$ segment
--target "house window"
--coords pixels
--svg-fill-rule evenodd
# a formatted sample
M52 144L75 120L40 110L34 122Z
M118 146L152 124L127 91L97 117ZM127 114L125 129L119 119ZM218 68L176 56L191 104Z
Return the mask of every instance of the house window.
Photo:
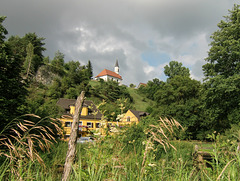
M71 127L72 123L70 122L65 122L65 127Z
M92 110L90 109L88 109L88 115L91 115L92 114Z
M69 139L70 135L64 135L64 139Z
M96 128L100 128L100 123L96 123Z
M82 131L82 122L79 122L79 131Z
M127 122L130 122L130 116L127 117Z
M88 128L92 128L93 126L94 125L90 122L87 122L87 126Z

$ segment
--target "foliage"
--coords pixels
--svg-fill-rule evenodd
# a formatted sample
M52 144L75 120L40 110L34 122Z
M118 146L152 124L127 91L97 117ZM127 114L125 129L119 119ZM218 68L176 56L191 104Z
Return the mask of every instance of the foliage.
M208 58L207 56L206 60L208 63L203 66L204 73L207 79L209 77L214 77L218 75L221 75L226 78L235 74L238 74L240 69L240 51L239 53L240 45L240 8L239 10L240 5L234 5L233 9L229 11L229 15L225 17L225 22L223 19L218 25L219 29L213 33L211 37L212 41L211 44L210 42L211 47L208 53Z
M186 132L182 135L178 135L183 139L189 138L194 139L203 139L206 134L201 134L207 129L202 122L204 122L204 116L202 108L202 98L201 91L202 87L201 82L190 78L190 74L188 68L182 66L182 63L175 61L171 61L165 68L164 73L169 77L166 82L161 81L157 79L148 82L146 87L139 87L139 93L144 94L149 98L156 102L149 107L148 106L147 111L151 113L152 116L156 118L160 116L160 117L164 117L173 118L180 122L181 125L186 128Z
M5 38L6 38L5 35L8 34L7 30L5 28L2 24L6 18L5 16L0 16L0 43L2 44L3 43Z
M64 54L62 53L58 50L55 54L54 58L51 62L51 65L53 73L55 73L61 76L63 76L65 72L64 71Z
M44 89L40 89L36 86L33 86L28 89L29 90L29 94L26 100L27 104L27 112L38 115L41 117L49 117L47 116L54 117L59 117L61 111L57 105L56 104L57 100L55 99L51 99L47 97L46 96L46 90Z
M100 83L99 85L95 87L95 94L100 97L107 101L109 101L113 102L117 100L117 99L124 98L129 98L131 102L132 100L132 99L130 95L125 86L121 86L115 81L100 81Z
M38 116L31 114L29 115L25 115L17 118L8 123L0 133L0 145L1 149L0 154L1 157L5 157L9 162L9 167L10 169L6 171L5 175L6 179L8 174L13 174L15 178L22 180L22 172L24 172L24 167L28 164L30 160L33 161L38 161L40 164L45 165L42 159L39 155L39 149L43 150L49 150L52 143L52 141L56 141L55 136L61 133L61 130L58 125L56 120L52 119L42 119Z
M9 46L4 41L5 34L7 33L6 29L2 26L2 22L4 21L5 17L0 17L0 37L4 38L0 40L1 44L0 45L0 73L1 71L0 78L0 118L1 126L0 130L11 120L15 117L21 114L23 111L24 106L25 102L25 97L27 93L26 89L25 84L20 74L21 74L22 69L21 68L21 62L18 56L14 55Z
M192 161L193 149L193 143L184 141L174 141L168 142L177 149L167 149L166 153L161 144L157 144L149 141L149 137L139 129L137 125L125 130L126 138L130 135L133 135L135 129L140 131L135 135L137 139L143 139L140 141L128 139L130 140L123 143L121 135L108 136L103 138L97 138L93 143L81 144L77 145L77 154L76 162L72 165L73 171L70 180L156 180L240 180L239 169L240 160L239 157L239 152L230 152L236 148L236 145L232 146L229 152L225 152L229 145L221 139L219 135L212 134L214 149L210 151L214 158L210 163L212 169L202 165L201 169ZM44 152L40 153L46 167L43 167L36 162L29 160L28 164L22 166L17 168L18 173L20 173L21 179L26 180L29 178L37 180L60 180L62 175L64 162L68 144L65 142L57 142L50 150L50 152ZM20 179L17 175L12 174L8 172L11 168L5 161L0 166L1 170L0 174L1 178ZM160 135L157 128L154 133ZM149 121L154 123L154 120L146 120L146 124ZM130 144L132 149L127 149ZM138 147L137 141L140 143ZM141 132L143 133L141 137Z
M26 65L24 68L24 73L26 73L27 72L28 64L26 59L27 55L27 47L30 42L33 46L33 54L32 61L33 73L35 74L38 69L43 63L43 51L47 50L43 47L45 45L44 40L44 38L40 37L37 36L36 33L29 33L22 37L16 36L12 36L8 39L7 43L11 49L14 55L19 56L20 59L22 64Z
M30 42L27 46L26 51L27 51L26 60L24 66L26 70L27 74L26 72L26 79L28 79L28 75L31 74L33 74L33 70L34 71L31 65L32 65L33 54L34 52L33 53L34 48L32 44Z
M88 60L88 63L86 67L87 69L87 76L90 80L93 76L93 68L90 60Z
M231 124L239 124L239 106L240 104L238 100L239 96L239 79L240 57L239 49L240 43L240 23L240 14L239 5L234 5L233 9L229 11L229 15L225 17L225 21L222 20L218 25L219 29L210 37L212 38L211 47L208 53L208 57L206 59L207 63L203 67L204 73L206 77L206 80L204 84L204 95L203 99L204 103L203 108L208 116L207 127L212 128L219 132L223 132L226 128L230 128Z
M184 67L183 67L181 62L173 61L172 61L168 63L170 64L168 66L167 64L164 68L164 71L165 75L169 77L170 79L173 78L173 77L178 75L179 76L189 77L190 76L190 72L188 68Z
M131 83L129 86L131 88L135 88L137 86Z
M145 110L149 107L153 107L151 106L155 103L153 101L147 98L145 94L143 94L137 89L127 88L128 91L130 95L133 99L132 104L131 102L132 106L132 109L140 111L145 111L149 113L151 113Z
M147 86L142 86L137 90L142 94L143 94L149 99L154 100L154 95L165 83L156 78L155 77L152 81L148 81Z
M207 112L209 121L208 127L212 127L215 130L219 132L223 132L226 128L230 128L231 123L232 124L238 124L240 119L239 108L240 110L240 102L238 98L239 98L240 94L239 89L240 91L239 83L240 85L240 78L239 74L236 74L225 79L222 75L219 75L213 78L211 78L204 84L205 92L203 99L204 99L204 105L203 105Z
M182 126L187 128L186 131L188 137L195 139L200 132L204 131L201 126L201 122L203 121L203 116L201 106L201 96L200 92L201 88L201 84L199 81L193 80L190 77L176 76L168 80L168 82L163 85L162 88L157 91L154 95L154 99L157 103L153 111L152 115L165 116L170 118L172 117L178 121L179 121Z
M125 112L129 109L131 108L131 104L133 100L127 88L127 87L120 85L115 81L105 81L101 80L90 90L91 96L92 97L97 97L99 101L98 103L102 102L103 99L105 103L100 106L99 108L104 114L108 119L108 121L115 121L118 114L122 114L120 108L122 103L123 106L124 104L124 108L123 112Z

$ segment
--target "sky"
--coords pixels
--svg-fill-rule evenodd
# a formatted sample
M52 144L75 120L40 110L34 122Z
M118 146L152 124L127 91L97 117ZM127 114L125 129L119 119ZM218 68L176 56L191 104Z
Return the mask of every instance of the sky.
M132 83L137 85L141 82L144 83L155 78L165 81L164 66L168 65L170 61L177 61L182 63L186 67L190 69L191 77L197 80L202 80L203 76L202 67L208 54L210 39L211 34L218 29L217 24L229 13L228 10L233 8L233 4L239 4L238 0L120 0L43 0L39 1L35 0L0 0L0 16L8 16L3 24L8 31L8 36L17 35L21 37L28 33L36 33L39 38L43 36L46 50L43 56L49 56L51 60L57 51L62 52L65 56L65 63L72 60L79 61L82 65L86 65L88 60L92 62L94 78L105 68L113 71L117 59L120 67L120 74L123 79L123 84L128 85Z

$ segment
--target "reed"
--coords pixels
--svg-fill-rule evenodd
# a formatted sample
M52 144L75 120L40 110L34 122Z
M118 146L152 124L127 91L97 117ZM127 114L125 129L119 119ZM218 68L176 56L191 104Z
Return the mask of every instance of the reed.
M40 150L44 151L47 150L48 152L53 142L56 142L55 134L58 133L60 134L61 130L57 123L57 120L50 118L45 118L43 119L36 115L32 114L26 114L11 121L3 130L0 134L0 156L5 158L5 165L7 169L4 172L6 176L10 174L15 178L19 180L23 180L26 172L26 168L30 166L29 164L36 161L42 166L45 166L44 162L40 156L39 153Z

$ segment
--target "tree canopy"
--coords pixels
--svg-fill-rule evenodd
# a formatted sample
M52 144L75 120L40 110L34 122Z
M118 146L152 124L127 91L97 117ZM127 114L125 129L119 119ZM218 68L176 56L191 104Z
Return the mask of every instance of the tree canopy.
M181 62L173 61L169 62L169 65L167 65L164 67L164 71L165 75L169 77L169 78L173 78L173 77L178 75L180 76L184 76L188 77L190 76L190 72L188 68L184 67L183 67Z
M223 19L218 25L219 29L213 33L211 37L212 41L210 45L212 45L208 53L208 57L206 59L207 63L203 67L204 72L206 79L204 85L204 95L203 100L204 104L204 109L208 117L209 123L208 127L212 128L220 132L226 130L224 129L230 128L231 124L235 124L239 123L240 112L239 87L239 82L240 74L239 76L240 66L240 12L239 5L234 5L233 9L229 11L229 15L225 17L225 22Z
M28 64L26 59L27 55L27 46L31 43L33 47L33 51L32 62L31 64L33 72L31 73L35 74L38 69L43 63L44 56L43 55L43 51L45 51L47 49L43 46L46 44L42 41L46 40L44 38L40 37L37 36L36 33L28 33L24 35L26 36L21 37L17 36L10 36L10 37L6 43L8 44L12 51L14 55L15 55L19 56L21 63L26 66L24 66L24 73L26 73L27 72Z
M3 27L2 22L4 21L5 17L0 17L0 73L0 115L1 129L11 120L17 116L18 116L23 112L23 108L25 103L25 99L27 91L26 92L25 84L20 74L21 74L22 68L20 58L14 54L8 44L5 43L5 35L7 34L7 30Z
M228 77L240 72L240 16L240 8L239 10L240 5L234 5L233 9L229 11L229 15L225 17L225 22L223 19L218 25L218 30L213 33L211 37L212 41L211 44L210 42L211 47L208 53L208 57L206 58L207 64L203 65L203 70L206 77L206 78L211 77L213 77L219 75L223 75L224 77Z

